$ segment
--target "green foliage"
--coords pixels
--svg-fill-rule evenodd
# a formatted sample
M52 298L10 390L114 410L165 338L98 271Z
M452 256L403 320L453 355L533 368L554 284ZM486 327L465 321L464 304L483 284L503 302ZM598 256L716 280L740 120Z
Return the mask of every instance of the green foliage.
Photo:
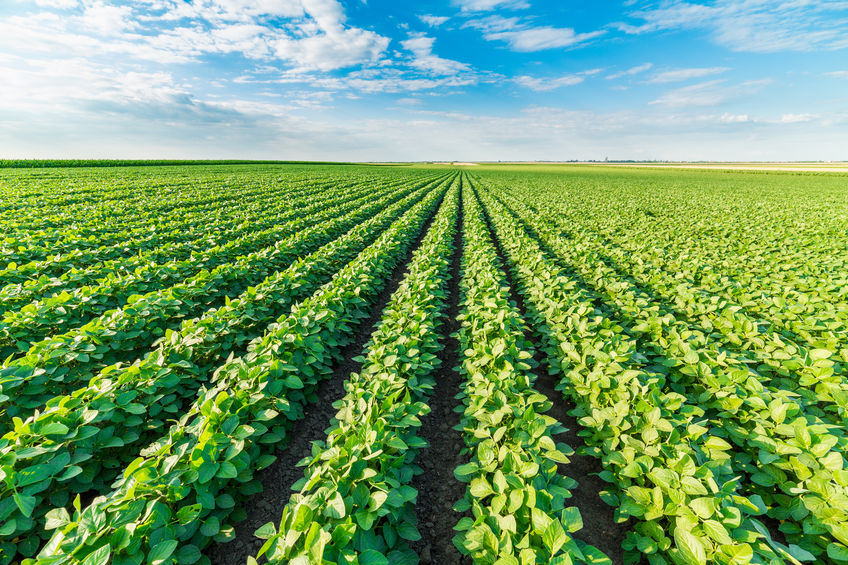
M460 348L463 352L460 370L466 381L460 397L465 407L461 424L471 461L455 470L456 478L469 484L464 499L457 504L456 510L471 510L472 517L463 517L455 528L459 532L454 541L460 550L479 564L510 563L611 563L599 551L570 536L583 527L578 509L565 507L576 482L558 473L558 463L567 463L571 449L564 444L556 444L552 436L563 430L554 419L543 414L550 407L547 399L532 389L532 345L523 341L524 325L514 305L509 302L508 288L484 224L479 206L470 188L466 186L464 193L465 208L462 292L463 302L462 327L459 333ZM588 555L599 555L601 559L590 561Z
M421 417L428 412L427 397L434 384L432 374L439 361L435 354L441 349L438 330L445 306L446 278L457 216L459 191L455 188L449 192L429 231L414 255L404 278L386 306L382 320L367 346L362 371L351 375L346 385L347 395L335 406L338 410L325 441L314 446L312 456L306 461L305 477L294 486L298 491L284 509L278 530L270 536L256 558L264 556L272 563L341 563L356 560L360 563L416 563L417 557L407 544L421 537L416 527L414 509L417 493L408 483L420 469L412 463L416 452L427 444L415 434Z

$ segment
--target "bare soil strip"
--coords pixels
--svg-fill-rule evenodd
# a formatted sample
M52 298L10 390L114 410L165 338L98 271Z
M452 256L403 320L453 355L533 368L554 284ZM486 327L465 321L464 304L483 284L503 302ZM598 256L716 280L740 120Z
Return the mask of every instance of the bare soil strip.
M460 423L461 414L454 409L459 405L455 397L460 391L461 376L455 369L460 363L458 341L454 334L459 328L457 317L460 311L459 297L460 263L462 252L462 234L463 218L462 197L460 193L459 211L449 274L446 318L442 328L444 348L438 354L441 364L435 375L436 384L428 403L432 411L424 417L418 434L431 445L420 452L418 464L424 471L413 479L412 486L419 492L415 507L418 525L422 538L410 544L421 558L420 564L456 565L471 561L462 556L452 542L454 526L461 516L452 510L453 505L464 496L465 486L453 476L453 469L467 461L460 454L463 444L462 433L452 428Z
M305 408L305 417L295 422L289 433L289 444L281 445L276 454L277 459L272 465L258 473L256 477L262 484L264 490L241 503L247 515L245 520L235 525L235 539L229 542L211 544L204 552L213 565L245 565L248 556L255 556L265 541L254 536L256 529L269 522L278 524L284 507L288 502L292 493L292 485L303 476L303 468L296 466L299 461L311 455L313 442L325 439L331 419L337 414L333 404L345 395L344 385L351 373L360 371L363 364L353 359L361 355L382 317L383 311L392 295L397 289L404 277L413 253L420 245L431 225L443 201L444 196L428 219L411 247L395 269L390 279L379 294L368 318L362 322L352 342L342 349L342 358L335 366L332 377L319 383L317 392L318 402Z

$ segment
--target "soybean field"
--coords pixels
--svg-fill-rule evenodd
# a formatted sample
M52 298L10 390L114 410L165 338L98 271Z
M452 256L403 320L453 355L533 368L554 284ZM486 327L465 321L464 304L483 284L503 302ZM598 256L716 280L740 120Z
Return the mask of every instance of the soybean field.
M0 564L306 564L659 565L848 563L848 174L522 165L157 164L0 169Z

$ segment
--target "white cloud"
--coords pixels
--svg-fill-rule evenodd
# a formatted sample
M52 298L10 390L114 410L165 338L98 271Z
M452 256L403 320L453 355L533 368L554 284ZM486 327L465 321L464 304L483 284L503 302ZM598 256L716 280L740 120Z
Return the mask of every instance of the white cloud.
M146 9L141 2L132 5L112 6L99 0L87 1L82 13L68 16L46 12L10 17L0 21L0 34L17 53L42 54L51 58L66 56L103 57L153 61L164 64L191 62L209 54L238 53L250 59L265 60L278 59L295 67L328 70L378 63L391 40L372 31L346 25L344 10L337 0L218 0L190 3L179 0L149 0ZM265 18L289 18L281 26L271 27Z
M832 78L844 78L848 79L848 70L844 70L842 71L836 71L828 72L824 73L824 75Z
M780 118L780 122L788 124L791 123L800 123L813 121L818 116L811 114L804 113L800 114L783 114Z
M490 11L498 9L524 9L529 8L530 4L523 0L454 0L453 5L460 7L461 11L466 12L473 12Z
M128 6L114 6L105 4L102 2L94 2L86 5L82 17L78 19L82 27L97 34L105 36L114 35L119 35L129 30L137 29L137 25L132 16L132 9Z
M408 39L401 42L402 46L413 53L414 57L411 63L412 67L424 72L436 75L452 75L470 70L469 65L456 61L442 58L432 53L432 50L435 39L422 34L415 34Z
M659 98L650 102L650 104L672 108L714 106L729 100L753 94L772 81L768 80L748 81L735 85L728 85L725 80L712 80L676 89L666 93Z
M587 76L591 76L602 72L602 69L591 69L593 70L584 71L580 73L563 75L559 77L551 78L534 77L526 75L519 76L512 80L516 83L532 90L542 92L557 89L562 87L575 85L584 82Z
M725 123L744 123L752 121L748 114L736 114L724 113L719 119L720 122Z
M512 50L520 52L532 52L556 48L569 47L589 40L604 34L602 30L585 33L576 33L572 28L560 28L549 26L534 26L515 17L509 18L498 16L490 16L485 18L468 22L465 26L481 30L485 39L491 41L502 41L507 43Z
M635 34L672 29L701 29L709 32L715 42L736 51L760 52L834 50L848 47L848 18L846 14L848 3L842 0L815 1L811 0L718 0L711 4L696 4L681 0L671 0L661 4L657 7L633 12L631 16L643 23L636 25L621 22L615 26L626 33Z
M694 78L700 78L712 75L723 73L730 69L726 67L710 67L708 68L694 68L678 69L660 72L651 77L647 82L655 84L660 83L680 82Z
M419 19L424 23L432 27L437 27L444 23L451 18L443 16L425 15L418 15Z
M371 31L353 28L344 29L338 28L301 38L282 37L272 44L275 55L279 58L290 62L300 68L326 71L377 62L387 47L390 40Z
M641 65L635 66L625 70L610 74L605 79L612 80L628 76L632 76L649 70L653 67L653 63L646 63Z
M312 72L296 70L286 71L282 75L274 74L265 77L245 75L234 80L238 84L282 85L299 84L306 85L312 88L336 91L345 91L349 97L354 93L368 94L379 93L411 93L427 91L436 92L442 95L450 94L455 89L479 83L483 81L491 82L496 80L500 82L500 76L474 72L466 72L454 75L442 76L421 76L412 71L391 67L378 67L349 72L342 76L329 76Z
M69 9L77 7L79 4L78 0L34 0L36 5L40 7L52 8L61 9Z

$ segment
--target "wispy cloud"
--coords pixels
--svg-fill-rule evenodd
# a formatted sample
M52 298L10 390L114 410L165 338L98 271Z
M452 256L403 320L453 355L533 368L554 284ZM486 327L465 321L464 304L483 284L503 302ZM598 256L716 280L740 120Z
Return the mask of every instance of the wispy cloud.
M716 106L726 101L755 93L772 82L768 80L747 81L736 85L730 85L724 80L719 79L700 83L676 89L666 93L659 98L649 102L653 105L675 108Z
M490 16L482 19L469 21L465 26L481 30L485 39L491 41L502 41L508 44L511 50L519 52L533 52L551 49L568 47L583 43L604 34L603 30L584 33L578 33L573 29L548 26L536 26L529 22L516 17L506 18L499 16Z
M834 50L848 47L848 4L843 0L814 1L810 0L718 0L711 4L701 4L678 0L669 0L657 6L631 12L631 17L639 23L619 23L614 26L630 35L663 30L700 29L707 31L716 42L736 51L760 52Z
M824 73L824 75L832 78L843 78L848 79L848 70L843 70L841 71L836 71L828 72Z
M542 92L549 91L568 86L579 84L585 81L587 77L600 73L603 69L593 69L574 74L568 74L556 77L535 77L527 75L522 75L513 79L515 83L532 90Z
M809 122L815 120L818 116L813 114L805 113L799 114L783 114L780 119L780 123L800 123Z
M526 0L453 0L453 5L459 7L464 12L475 12L490 11L498 9L525 9L531 6Z
M646 63L641 65L635 66L625 70L610 74L605 78L609 80L613 80L629 76L633 76L644 72L649 70L653 67L653 63Z
M708 68L695 68L677 69L660 72L651 77L647 82L655 84L660 83L666 83L686 81L695 78L700 78L723 73L731 69L724 67L710 67Z

